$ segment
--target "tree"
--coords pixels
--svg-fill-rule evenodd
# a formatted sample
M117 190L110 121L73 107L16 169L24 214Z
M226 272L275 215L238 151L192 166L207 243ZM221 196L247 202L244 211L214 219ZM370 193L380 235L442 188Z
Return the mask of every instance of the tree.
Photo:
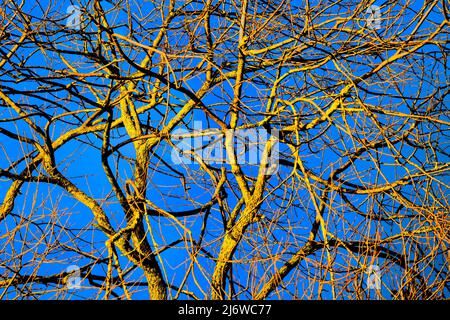
M448 51L450 22L447 1L404 2L346 1L162 1L100 0L19 2L5 0L0 7L0 132L1 136L0 179L0 293L2 298L43 298L260 299L320 299L437 299L449 297L449 97Z

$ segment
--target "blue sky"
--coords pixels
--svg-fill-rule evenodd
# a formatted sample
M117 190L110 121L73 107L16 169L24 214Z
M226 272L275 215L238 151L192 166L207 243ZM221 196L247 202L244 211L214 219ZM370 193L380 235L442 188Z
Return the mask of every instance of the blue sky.
M20 274L36 272L42 276L62 271L71 265L83 266L93 260L58 249L45 257L40 255L53 243L66 243L105 257L107 253L104 247L105 236L92 228L93 217L89 210L56 187L42 184L26 184L17 200L13 214L0 224L0 234L11 233L21 214L31 218L36 225L30 225L29 230L18 230L15 236L17 240L7 246L9 250L0 254L2 260L23 249L27 243L33 244L30 250L18 259L26 264ZM55 152L61 170L78 186L95 199L104 199L112 192L100 162L101 139L90 133L80 139L93 145L84 144L74 139ZM205 173L200 171L198 165L174 166L176 170L190 175L188 183L190 190L186 193L175 173L171 175L155 171L151 173L148 198L167 210L178 211L195 208L210 200L214 189L209 185L200 182ZM363 117L337 117L334 124L312 144L303 144L299 151L307 167L313 167L325 176L335 169L337 160L347 160L334 151L352 147L356 134L347 137L336 125L351 127L365 133L357 138L373 139L379 134ZM295 227L298 233L293 235L282 227L273 229L271 248L264 254L268 256L282 249L273 239L293 241L284 254L287 259L296 248L296 238L307 237L314 214L313 207L305 188L296 191L294 204L288 213L297 220ZM355 181L363 185L391 181L416 168L406 164L399 166L386 148L377 169L371 161L358 161L357 170L364 173ZM177 285L183 281L188 255L182 242L173 249L167 250L160 255L166 280ZM361 95L365 102L408 113L409 109L404 99L376 93L395 94L396 88L385 88L385 83L378 84L371 78L366 86L373 93ZM183 230L164 217L149 217L148 222L152 227L153 244L163 245L181 239ZM424 97L430 93L434 81L449 82L448 66L438 65L424 76L429 83L421 87L398 81L404 95ZM204 298L201 288L208 294L208 276L202 273L200 266L210 272L215 264L201 252L187 284L200 298ZM0 142L0 168L4 169L31 149L27 144L21 144L2 136ZM220 96L216 90L201 100L207 105L216 105L224 119L229 120L229 116L224 111L232 93L232 86L225 84L222 88L226 95ZM261 111L266 105L253 98L271 89L252 83L244 86L244 102L250 108ZM208 230L203 242L214 241L223 231L221 213L214 208L208 220ZM114 227L123 226L123 213L115 198L111 197L104 204ZM375 64L381 62L380 57L359 57L341 64L357 75L365 74L372 66L360 64L360 59L369 59ZM285 206L285 202L275 197L284 195L282 187L264 202L262 209L269 220L274 208ZM54 54L54 65L49 65L49 58L36 52L27 62L31 66L45 66L57 69L65 67ZM314 75L321 78L327 73L330 83L336 84L343 78L333 63L329 62ZM252 225L248 231L254 238L241 244L242 252L254 251L253 246L261 242L261 226ZM78 34L70 38L57 36L54 40L58 48L74 49L83 45ZM110 165L120 173L121 183L133 176L133 168L125 161L111 161ZM83 289L69 290L65 298L91 298L98 290L89 288L90 284L83 280ZM0 122L1 127L28 137L35 137L23 122ZM352 196L351 203L367 213L367 207L390 211L390 208L374 206L368 197ZM203 221L197 217L179 219L191 230L193 239L198 239ZM268 266L263 263L246 263L233 267L233 272L244 277L249 267L263 272ZM37 244L33 237L45 232L38 229L51 227L56 230L57 238L47 238L48 243ZM59 122L50 127L54 139L74 126L70 123ZM34 22L42 16L41 9L29 0L22 10L35 16ZM161 123L165 105L161 106L151 112L151 124L156 126ZM170 162L170 145L162 143L154 151L163 159ZM41 99L46 98L52 101L57 94L38 99L30 98L27 102L41 108L49 108L50 103ZM53 8L54 13L61 15L62 22L70 1L58 1ZM305 57L315 57L320 49L337 49L337 41L334 45L318 46L305 51ZM303 277L312 262L306 261L287 278ZM187 101L187 97L172 89L170 103L181 105ZM13 87L20 91L37 89L35 81L23 81ZM200 76L190 79L186 84L196 93L205 79ZM122 11L110 13L107 18L119 24L128 22ZM155 9L151 1L142 1L131 9L151 12ZM330 232L339 236L350 227L346 221L340 221ZM128 139L123 129L118 129L110 142L115 145ZM289 171L282 169L268 181L275 186L288 175ZM61 100L70 111L80 109L81 102L75 97L69 102ZM321 108L326 106L330 101L320 92L312 96ZM404 19L414 19L414 12L422 5L421 1L414 1ZM64 230L63 225L80 231L81 240L69 241L73 235ZM135 157L132 144L128 144L119 150L126 157ZM0 197L3 198L11 182L0 178ZM358 226L365 220L349 210L351 224ZM191 113L191 118L207 123L204 114L199 110ZM422 26L424 30L442 17L432 13L429 20ZM343 7L340 12L331 11L327 13L346 16L352 13L351 7ZM143 286L132 297L144 299L149 295ZM297 85L303 78L295 76L288 78L285 85ZM377 223L370 224L371 230L358 230L375 234L382 229ZM11 110L2 108L0 118L16 117ZM401 227L393 224L388 234L380 235L384 237L400 232ZM86 58L68 54L64 57L72 62L79 62ZM118 65L132 74L136 70L125 61ZM405 144L401 149L402 156L407 157L414 151ZM143 281L142 272L136 269L129 278ZM106 271L104 265L93 267L93 273L104 275ZM333 203L344 208L345 201L336 194ZM393 267L387 272L389 280L395 273L402 274L398 267ZM140 49L133 58L139 62L146 53ZM425 156L425 151L418 150L414 155L421 162ZM406 187L402 190L414 199L415 189ZM26 55L34 51L33 47L21 49L19 55ZM378 120L388 126L391 118L380 115ZM391 28L382 34L386 38L399 31ZM247 174L256 175L255 167L243 167ZM331 298L329 286L325 286L322 297ZM154 34L149 34L147 38L140 39L142 44L149 44ZM126 270L130 265L127 259L121 258L122 269ZM46 125L45 117L35 117L41 127ZM318 135L325 127L307 132L311 136ZM172 38L173 43L180 45L189 40ZM105 11L113 7L107 1L101 1ZM56 296L56 292L50 292L39 297L51 298ZM126 27L118 27L115 33L126 34ZM337 255L335 265L343 264L343 258ZM91 63L82 72L96 70ZM422 51L435 51L435 47L425 46ZM230 206L234 206L239 198L239 193L237 199L230 198ZM85 92L83 96L96 100L92 94ZM48 1L40 1L40 7L46 8ZM335 41L344 39L348 36L342 33ZM335 146L329 149L320 150L326 144ZM59 83L66 85L71 81L59 79ZM394 53L387 50L383 54L383 58ZM239 251L234 258L246 258ZM227 191L231 194L238 189L228 187ZM90 25L84 30L95 31L95 27ZM212 121L208 128L219 128ZM281 98L292 99L290 92ZM42 68L41 75L48 75L48 71ZM10 79L8 75L1 75L1 80ZM352 240L359 239L357 229ZM17 293L9 292L6 297L13 297ZM316 23L329 17L324 14ZM402 33L406 36L414 25ZM287 287L294 292L303 289ZM243 116L238 123L243 124L246 120ZM443 155L439 161L449 162ZM155 20L153 25L158 26L161 21ZM161 161L155 157L151 161L155 163ZM385 261L373 261L382 266ZM282 298L292 298L287 292ZM313 81L310 74L305 81ZM116 291L119 295L123 292L118 287ZM66 93L62 92L59 98L63 99ZM21 100L20 93L13 98ZM412 222L405 218L404 225ZM0 244L8 240L1 237ZM383 295L390 296L384 288ZM199 62L194 58L191 65ZM383 8L384 3L375 2ZM48 109L49 113L60 112ZM418 193L417 198L426 196ZM287 221L280 221L281 227ZM217 244L210 247L217 250ZM385 223L380 223L387 231ZM301 286L307 281L299 281ZM179 298L187 298L182 293ZM312 94L306 91L300 94Z

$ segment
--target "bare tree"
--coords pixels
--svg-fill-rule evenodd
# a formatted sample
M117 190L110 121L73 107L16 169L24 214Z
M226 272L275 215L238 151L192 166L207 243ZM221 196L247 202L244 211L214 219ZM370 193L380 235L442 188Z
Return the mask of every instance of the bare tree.
M191 299L440 299L449 297L449 148L449 7L445 0L417 1L235 1L143 1L3 1L0 8L0 295L3 299L20 298Z

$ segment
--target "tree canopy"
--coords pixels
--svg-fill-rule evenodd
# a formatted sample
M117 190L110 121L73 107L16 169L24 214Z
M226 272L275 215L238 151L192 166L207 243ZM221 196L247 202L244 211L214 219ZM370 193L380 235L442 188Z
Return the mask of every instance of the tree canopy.
M4 299L20 298L73 299L145 299L449 299L449 124L449 6L445 0L418 1L228 0L150 1L152 0L3 1L0 8L0 296Z

